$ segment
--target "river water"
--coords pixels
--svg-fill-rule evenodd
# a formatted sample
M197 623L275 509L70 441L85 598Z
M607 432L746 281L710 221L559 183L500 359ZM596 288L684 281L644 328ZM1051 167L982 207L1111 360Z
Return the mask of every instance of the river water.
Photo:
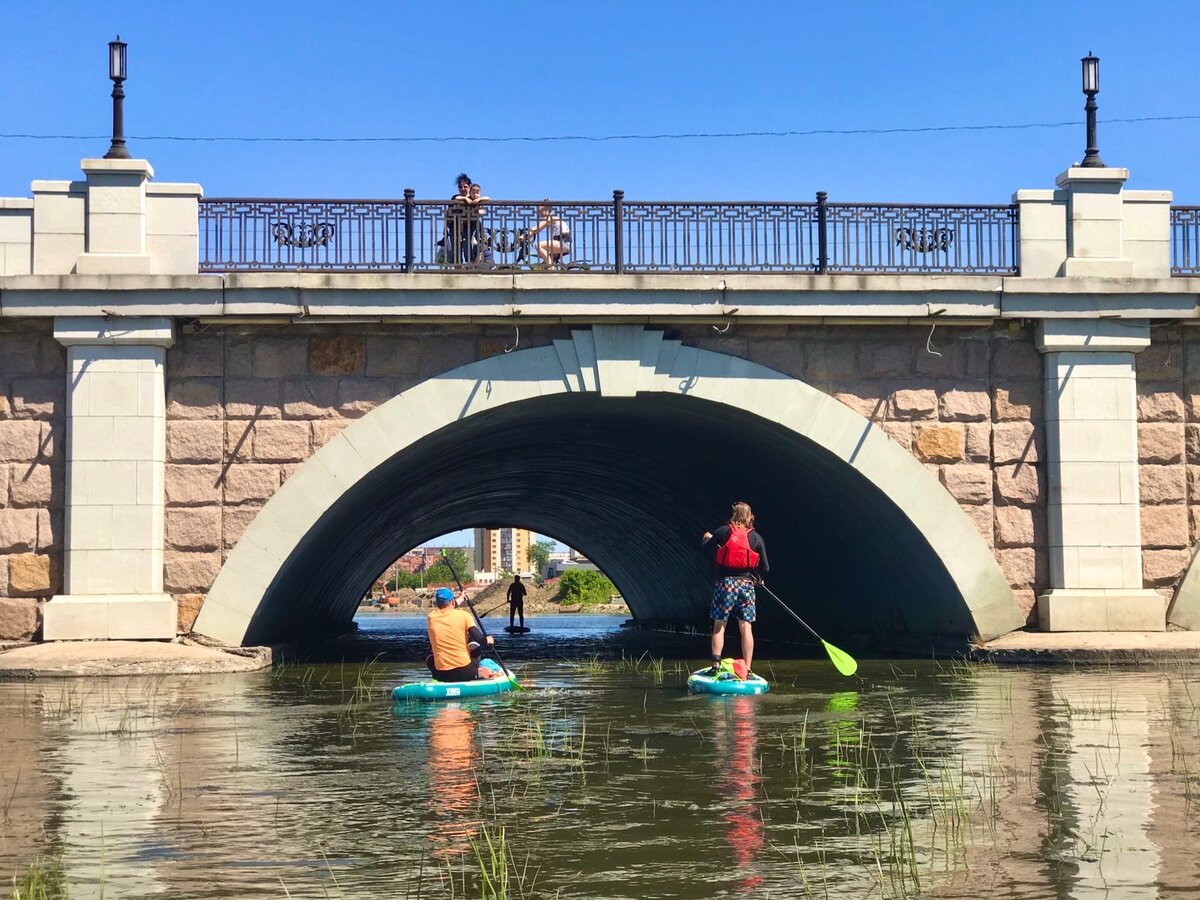
M704 638L619 632L613 617L534 617L532 634L500 643L529 690L475 701L393 707L387 695L394 684L422 677L422 620L374 614L351 640L267 672L228 676L0 683L0 898L9 898L14 877L68 888L71 898L524 897L528 898L891 897L1200 897L1200 669L1001 668L941 660L865 661L854 679L841 678L827 661L761 656L755 668L773 683L766 696L728 699L687 695L683 682L705 653Z

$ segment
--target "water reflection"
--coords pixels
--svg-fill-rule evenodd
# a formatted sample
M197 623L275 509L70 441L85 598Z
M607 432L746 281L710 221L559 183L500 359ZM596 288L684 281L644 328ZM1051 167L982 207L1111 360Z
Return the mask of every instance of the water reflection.
M137 679L92 683L0 684L0 884L6 885L41 852L62 860L75 898L168 896L215 900L250 897L449 896L442 870L479 895L470 841L505 830L513 896L578 898L839 897L977 897L981 891L1015 898L1200 897L1200 669L1006 669L917 663L869 664L849 683L818 662L776 662L771 694L725 700L690 697L682 690L689 664L634 668L616 662L581 665L529 660L523 671L538 688L499 702L476 701L393 709L384 697L393 683L421 675L419 663L297 666L265 673L206 679Z
M737 886L737 893L752 893L762 886L764 879L754 866L765 840L765 827L758 806L762 777L758 762L757 707L755 697L734 697L724 703L724 715L717 717L718 725L715 736L718 797L732 802L732 807L721 816L726 826L726 836L733 855L739 880Z

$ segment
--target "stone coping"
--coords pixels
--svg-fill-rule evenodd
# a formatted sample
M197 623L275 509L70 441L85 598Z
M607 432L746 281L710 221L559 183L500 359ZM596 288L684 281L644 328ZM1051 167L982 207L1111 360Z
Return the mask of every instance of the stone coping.
M26 645L0 652L0 681L53 677L97 677L120 676L218 674L258 671L270 667L273 661L273 651L268 647L224 648L205 646L190 642L144 641L70 641Z
M1151 665L1161 663L1200 662L1200 631L1144 632L1050 632L1016 631L987 642L972 642L968 656L975 661L1003 664L1092 664Z

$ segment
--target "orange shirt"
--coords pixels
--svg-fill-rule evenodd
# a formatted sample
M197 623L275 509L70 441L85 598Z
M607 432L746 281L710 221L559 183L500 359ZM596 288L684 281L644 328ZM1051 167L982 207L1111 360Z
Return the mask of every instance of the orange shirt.
M471 614L466 610L452 606L431 609L428 616L428 632L434 658L435 667L442 671L459 668L470 664L471 658L467 645L469 628L476 624Z

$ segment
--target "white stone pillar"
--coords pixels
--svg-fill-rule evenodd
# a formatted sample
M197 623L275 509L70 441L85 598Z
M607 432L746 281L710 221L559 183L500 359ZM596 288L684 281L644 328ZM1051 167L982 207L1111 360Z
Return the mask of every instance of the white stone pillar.
M1122 188L1129 175L1128 169L1105 167L1092 168L1072 167L1057 177L1056 184L1067 196L1067 254L1063 276L1131 277L1133 271L1132 261L1126 255L1124 245L1124 207Z
M1165 601L1156 591L1143 589L1138 474L1135 354L1149 345L1149 323L1090 319L1061 319L1039 322L1035 341L1045 360L1046 465L1048 484L1048 537L1050 589L1038 599L1039 626L1046 631L1165 631Z
M153 177L153 169L146 159L84 159L81 166L87 178L87 197L85 250L76 260L75 271L79 274L150 274L152 270L151 258L147 249L147 184Z
M83 317L56 319L54 337L68 348L66 516L65 525L65 595L54 597L44 609L44 639L173 639L176 632L176 603L163 590L165 444L165 353L174 340L172 320L160 317Z

